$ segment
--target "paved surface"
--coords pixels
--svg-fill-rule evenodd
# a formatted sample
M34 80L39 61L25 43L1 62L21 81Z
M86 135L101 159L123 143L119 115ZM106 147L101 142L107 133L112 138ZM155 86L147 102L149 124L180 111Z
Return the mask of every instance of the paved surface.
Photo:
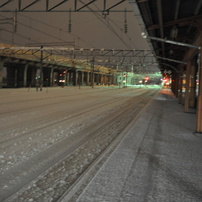
M184 113L183 108L168 90L164 89L155 100L148 105L147 109L138 120L104 165L101 168L97 174L79 197L77 201L82 202L108 202L128 201L135 202L147 201L158 202L175 202L202 202L202 134L195 134L196 115L194 110L190 113Z

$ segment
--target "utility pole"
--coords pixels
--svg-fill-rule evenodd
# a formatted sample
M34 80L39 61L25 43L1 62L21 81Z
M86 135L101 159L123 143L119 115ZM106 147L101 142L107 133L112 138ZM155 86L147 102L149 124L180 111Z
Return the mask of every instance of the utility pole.
M92 61L91 68L91 83L93 89L94 87L94 56Z
M200 49L199 60L199 84L198 89L197 110L197 115L196 128L196 132L198 133L202 133L202 49ZM202 48L202 32L201 30L200 41L200 45Z
M127 79L128 75L128 66L126 66L126 75L125 79L126 83L125 86L127 89L127 81L128 77Z
M110 83L111 70L110 68L108 71L108 86L109 88L111 81Z
M100 67L99 65L98 69L97 73L98 71L97 80L97 84L100 85Z
M43 45L41 45L40 54L41 52L40 59L40 91L42 91L43 83Z

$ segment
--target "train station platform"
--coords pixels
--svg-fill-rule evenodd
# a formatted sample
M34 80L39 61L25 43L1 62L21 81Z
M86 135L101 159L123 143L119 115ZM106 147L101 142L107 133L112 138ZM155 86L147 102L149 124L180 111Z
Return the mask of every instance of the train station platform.
M182 105L178 104L178 100L175 98L169 89L163 89L159 94L147 107L137 121L134 121L132 128L121 142L116 148L112 154L96 175L80 195L76 201L81 202L116 202L121 201L141 202L145 201L152 202L202 202L202 134L195 133L196 114L194 110L189 113L184 113Z

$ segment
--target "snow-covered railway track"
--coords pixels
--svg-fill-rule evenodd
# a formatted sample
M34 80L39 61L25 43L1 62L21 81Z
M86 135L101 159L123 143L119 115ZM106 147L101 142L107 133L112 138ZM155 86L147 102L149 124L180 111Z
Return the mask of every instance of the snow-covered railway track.
M3 192L3 199L8 198L8 201L57 201L66 191L79 177L106 149L121 132L130 122L136 116L137 116L156 92L157 91L152 91L148 94L144 93L139 96L133 97L130 99L125 99L125 104L120 106L118 101L117 104L117 110L113 110L105 116L103 116L93 121L91 119L91 124L86 124L86 126L72 133L72 135L65 138L61 141L56 142L50 146L46 145L45 149L35 155L33 155L27 159L9 169L4 171L1 180L0 187ZM98 116L100 112L99 109L96 115L96 109L94 109L94 115ZM108 103L109 110L113 106ZM32 182L27 188L26 186L31 180ZM86 118L82 116L83 121L84 123ZM103 110L101 106L100 108L101 112ZM20 189L19 193L15 193ZM14 196L8 197L13 194ZM96 117L90 116L91 118Z
M80 92L76 94L71 94L61 95L54 97L48 97L50 96L35 98L33 100L33 98L29 100L21 98L20 100L15 101L15 103L12 101L0 102L1 105L3 106L9 104L20 106L23 106L16 109L11 108L10 110L6 109L6 111L2 110L0 111L0 115L8 114L11 113L15 112L19 112L21 113L23 111L32 110L36 108L40 108L49 107L52 105L57 105L61 104L61 98L64 102L67 98L69 101L77 99L77 97L81 97L82 95L89 96L93 95L95 92L92 91L88 91L88 93ZM111 91L114 91L114 89L107 89L106 93L106 90L102 90L96 91L96 95L97 94L109 93L107 92ZM24 105L28 103L29 103L30 100L32 104L33 105L25 107ZM38 102L43 103L45 104L40 104L40 107L37 103L36 105L34 104ZM124 91L131 91L131 89L127 89ZM54 100L51 102L49 101ZM122 90L124 89L119 89ZM60 101L57 101L58 100Z
M104 119L107 115L111 113L110 110L121 104L117 101L109 101L111 102L106 102L96 107L91 107L78 113L74 113L71 117L65 119L57 120L57 122L54 118L52 123L49 119L42 125L38 123L31 125L30 131L24 132L26 130L21 130L18 136L12 136L9 140L9 133L5 134L1 139L2 139L0 146L0 151L2 155L0 165L5 165L0 167L0 171L3 172L25 161L40 153L58 142L62 141L66 138L70 138L77 132L88 126L93 124L100 120ZM100 111L105 111L105 114L100 115ZM126 97L123 101L127 101ZM82 119L86 116L85 120ZM5 141L3 143L3 137Z
M79 94L78 94L78 92L77 92L73 94L64 94L62 95L60 94L59 98L75 97L76 95L78 98L78 95L82 95L82 94L85 95L87 94L90 95L94 93L95 92L91 90L86 93L86 90L85 92L81 92L80 90ZM8 101L8 95L6 94L2 95L1 93L1 99L0 104L9 104L9 103L13 104L13 103L12 99ZM18 97L19 97L19 95L17 94L11 94L10 96L11 98L15 97L18 98L17 100L17 101L14 102L16 103L20 103L20 104L28 101L26 100L22 97L19 98ZM54 99L54 100L58 97L51 97L47 96L45 97L40 97L40 101L41 100L45 100L50 101L50 99ZM105 90L99 89L101 90L97 90L96 93L102 93L107 91ZM33 102L34 101L38 101L39 99L39 97L38 99L36 95L36 98L33 99L33 98L29 100ZM109 89L106 90L108 91L112 91L115 89L111 88ZM128 89L126 90L130 90L132 89ZM48 90L47 93L45 94L48 94ZM3 100L6 99L6 101Z
M65 123L74 121L71 119L77 119L78 117L83 115L92 111L100 110L102 108L106 108L106 105L111 108L113 106L114 107L120 103L125 101L129 98L124 98L121 100L116 100L112 99L105 102L100 103L95 106L88 108L80 107L80 109L77 108L77 109L72 112L71 111L71 115L67 116L67 112L64 112L53 115L53 116L38 120L35 121L30 123L30 122L23 124L23 126L18 126L14 128L2 131L1 132L0 137L1 137L0 141L0 145L3 150L6 146L9 146L17 141L21 141L18 139L22 139L25 136L29 135L35 132L37 132L41 130L45 130L46 128L50 129L50 127L53 127L59 124L59 125Z
M30 122L25 119L22 123L15 126L15 125L4 130L1 130L0 137L0 145L3 150L6 146L10 146L15 143L18 142L25 136L25 137L29 135L29 139L34 132L39 132L40 135L40 130L45 130L58 125L61 127L61 125L65 124L66 126L74 120L81 116L82 116L86 113L90 113L92 111L100 110L101 108L105 108L105 110L111 109L117 107L120 103L124 103L128 98L129 97L124 97L121 99L115 99L112 97L111 99L103 101L95 101L97 102L93 106L89 104L89 102L87 106L79 106L75 109L72 110L68 112L64 110L63 112L57 112L50 116L43 118L35 119ZM141 94L145 92L146 91L142 91Z
M72 103L77 103L77 107L76 109L81 111L85 108L89 108L89 106L93 105L95 106L103 103L112 100L116 101L119 100L124 100L124 96L122 99L115 99L110 97L104 100L102 99L98 100L102 96L108 97L104 95L110 92L112 95L117 93L117 90L109 90L105 91L98 91L99 93L89 93L85 94L80 92L76 95L77 94L69 94L68 96L60 95L56 97L51 96L47 99L40 95L36 100L34 96L34 102L28 97L25 99L27 103L18 103L16 107L16 100L10 103L9 102L5 105L1 105L0 116L0 124L1 122L0 128L1 132L0 133L0 137L5 136L4 134L10 133L11 134L17 135L23 131L25 133L27 129L26 126L31 126L36 124L40 124L47 120L48 121L54 119L58 120L59 119L68 117L70 114L74 113L75 107L71 107ZM86 99L86 97L93 97L97 97L97 99ZM128 89L123 92L128 92L133 91L130 89ZM139 90L139 94L143 90ZM80 95L85 95L84 97ZM88 102L84 101L87 100Z

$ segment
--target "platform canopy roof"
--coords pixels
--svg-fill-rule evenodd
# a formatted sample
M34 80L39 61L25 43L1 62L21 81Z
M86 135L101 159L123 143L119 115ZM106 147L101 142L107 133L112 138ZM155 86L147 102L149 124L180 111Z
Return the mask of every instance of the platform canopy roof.
M193 57L198 55L200 47L200 34L202 30L202 0L136 0L136 8L134 5L134 10L137 9L135 12L139 11L140 17L139 21L142 29L142 36L147 38L151 43L156 55L156 57L162 71L169 69L173 72L181 64L186 64L187 60L186 55L191 48L193 52Z

